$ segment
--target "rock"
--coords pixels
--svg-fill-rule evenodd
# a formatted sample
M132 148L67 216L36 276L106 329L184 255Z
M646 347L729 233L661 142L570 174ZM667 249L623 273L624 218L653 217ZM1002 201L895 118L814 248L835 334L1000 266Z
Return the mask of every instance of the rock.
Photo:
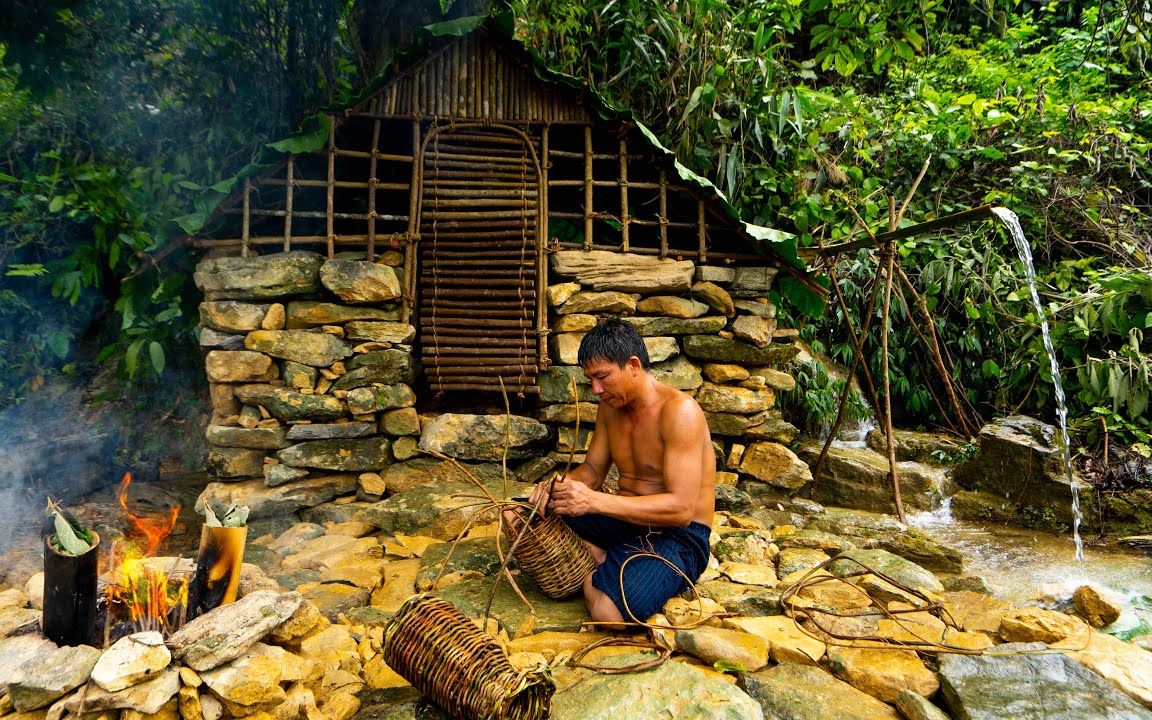
M414 406L416 399L415 394L410 386L403 384L395 384L366 388L357 388L350 391L347 397L348 409L353 415L368 414L383 410L387 410Z
M553 335L551 340L554 359L561 364L570 365L578 365L578 349L585 333L559 333ZM651 362L655 363L666 360L679 354L679 347L674 338L668 337L644 337L643 340Z
M818 665L829 647L821 640L813 637L802 630L791 617L777 616L727 618L723 622L724 626L760 637L770 645L771 660L779 664L789 663L808 665Z
M927 668L914 651L893 649L834 647L828 650L828 665L833 674L860 690L884 702L893 703L902 691L908 690L923 696L931 696L940 686L935 673Z
M596 396L592 394L589 379L585 377L581 368L570 366L552 365L538 376L538 382L541 401L551 403L591 402L597 402ZM572 383L575 379L577 397L573 396Z
M963 444L961 440L953 436L941 433L931 433L897 429L893 432L895 444L895 453L897 461L911 461L941 465L950 463L945 459L959 454ZM867 432L866 443L868 447L883 455L887 454L887 444L884 431L878 428Z
M28 604L34 609L43 610L44 588L44 572L37 572L29 578L24 587L23 591L27 599Z
M549 284L547 291L550 306L554 308L561 306L577 292L581 289L581 284L577 282L570 282L566 283Z
M625 322L633 326L642 337L657 336L704 335L718 332L724 328L727 322L725 317L703 317L691 319L682 319L663 317L634 317L623 317Z
M379 437L370 438L321 440L309 441L297 444L279 451L276 457L282 463L292 466L314 468L343 472L354 472L380 470L391 464L390 444L387 438Z
M580 291L572 296L557 312L562 315L575 314L632 314L636 308L636 298L626 293L613 291L603 292Z
M281 303L273 303L268 308L267 314L265 315L260 324L260 329L267 329L271 330L284 329L286 322L286 315L285 306Z
M734 664L748 671L756 671L768 664L770 644L759 636L731 629L702 626L693 629L679 630L675 631L675 642L677 650L690 654L711 665L721 661Z
M205 365L208 377L211 382L259 382L279 378L279 371L269 356L261 352L254 352L250 350L213 350L208 353L205 360Z
M893 506L891 483L888 477L889 470L886 458L868 449L832 446L829 450L813 498L820 502L834 503L842 507L880 512L890 511ZM915 463L897 463L897 475L900 483L902 500L906 509L929 510L937 506L949 493L951 485L946 473L941 469ZM820 451L820 445L810 443L802 446L798 452L802 459L813 464Z
M301 604L288 620L273 629L265 638L268 642L276 643L281 645L298 644L326 629L330 624L328 620L324 618L315 606L307 602L301 602Z
M344 423L323 423L297 424L289 427L286 434L286 439L293 441L322 440L360 438L375 435L376 427L373 423L359 422L346 422Z
M565 600L553 600L548 598L529 580L522 576L517 580L521 589L535 611L529 611L507 582L501 582L493 600L490 615L510 637L515 638L536 632L552 631L561 632L576 632L588 618L582 597L578 596ZM488 603L493 584L490 578L467 579L437 591L436 595L453 604L465 614L473 618L481 618Z
M1099 589L1089 585L1082 585L1074 591L1072 598L1077 614L1085 620L1093 627L1098 628L1111 624L1119 618L1123 608L1113 599L1108 597Z
M679 355L669 361L653 365L650 369L651 375L659 381L675 389L682 390L692 390L699 387L703 382L699 369L689 360L681 355Z
M12 608L19 609L25 608L28 604L29 599L23 591L14 588L0 592L0 609Z
M691 296L716 312L726 317L731 317L735 315L735 308L730 294L717 284L707 281L700 281L691 286Z
M357 512L356 518L374 524L387 534L404 533L428 535L442 539L449 539L464 528L469 519L478 510L475 499L466 496L475 495L478 491L474 485L456 480L439 482L433 485L422 485L395 493L383 501L366 506ZM484 487L496 497L501 497L503 490L501 481L497 479L484 482ZM511 493L517 492L513 487L509 487ZM386 474L386 482L392 482Z
M691 285L694 265L691 261L677 261L672 259L607 251L562 250L551 255L551 268L554 273L561 276L574 277L583 286L596 290L614 290L652 294L686 292Z
M232 301L219 301L215 302L202 302L199 307L200 325L222 333L233 334L242 334L259 328L266 314L266 307L262 305Z
M323 526L313 523L298 523L291 526L268 545L269 549L283 556L295 550L299 545L317 537L324 535L326 531Z
M316 570L323 570L356 561L372 563L381 559L383 554L379 542L372 538L357 538L345 535L328 534L306 541L282 561L282 568L286 570L301 568L308 568Z
M134 634L121 638L103 653L92 669L91 678L98 686L109 692L116 692L132 686L156 676L166 668L171 660L171 654L165 645L162 635L158 632L153 631Z
M401 315L399 307L386 308L366 307L350 307L333 303L309 301L294 301L287 304L286 313L286 327L290 329L298 329L328 325L341 325L350 321L363 320L398 321Z
M789 392L795 389L796 382L793 376L785 372L771 368L756 368L750 371L752 375L758 376L763 378L767 386L782 392Z
M374 368L396 378L395 379L381 382L391 383L400 382L410 382L414 374L414 361L411 353L405 350L396 348L372 351L355 354L346 364L349 371L367 368Z
M198 333L198 337L199 343L202 348L215 348L223 350L239 350L244 348L244 335L221 333L210 328L199 328Z
M752 440L771 440L784 445L793 442L799 433L798 428L783 419L782 413L778 410L770 410L764 417L763 421L746 429L743 434L745 438Z
M361 664L356 642L347 625L330 625L319 632L309 636L299 643L299 655L311 660L327 672L341 670L348 672L359 672Z
M346 337L351 340L374 342L387 342L395 344L405 344L411 342L415 337L415 327L409 324L396 322L374 321L353 321L345 324Z
M950 720L948 715L930 702L927 698L910 691L902 691L897 696L893 704L897 707L903 717L909 720Z
M213 425L209 425L206 431L206 437L209 443L219 446L240 448L272 450L286 448L289 444L286 438L288 430L283 427L261 427L249 428Z
M713 383L721 384L735 382L739 382L749 377L750 373L747 369L739 365L716 363L706 363L703 368L704 375Z
M706 361L732 363L750 365L782 366L789 362L799 351L795 346L776 343L762 348L737 340L711 335L689 335L684 338L684 351L688 356Z
M265 464L264 469L265 484L270 487L274 487L298 480L307 477L309 474L307 470L292 467L282 464Z
M420 421L416 409L410 408L401 408L383 413L380 422L380 430L386 434L398 436L411 436L420 434Z
M1078 618L1057 611L1034 607L1029 607L1009 611L1003 617L998 632L1001 638L1006 642L1034 642L1053 643L1070 638L1080 638L1091 632L1085 623Z
M209 483L198 499L196 507L201 510L205 501L209 502L215 507L228 507L233 503L249 506L250 511L249 520L277 517L291 514L303 509L317 506L339 496L354 492L356 487L356 474L339 474L311 478L274 487L268 487L263 480L225 483Z
M733 302L737 309L763 318L775 318L777 314L776 306L763 297L753 300L734 298Z
M199 672L210 670L239 657L274 628L289 619L300 606L301 596L294 592L279 594L269 591L260 591L241 598L234 603L221 606L191 621L169 637L167 644L172 651L173 657Z
M301 420L328 421L344 417L347 412L343 401L328 395L307 395L286 388L270 385L254 384L252 385L240 385L235 388L236 397L245 404L263 406L276 419L286 422Z
M597 325L598 319L595 315L581 314L570 314L556 317L552 325L552 331L558 333L585 333L589 331Z
M746 341L760 348L764 348L771 344L776 327L775 319L766 319L753 315L741 315L733 323L731 327L733 334L738 338Z
M263 475L264 459L264 453L258 450L218 447L209 448L205 461L205 468L212 475L219 478L233 478L258 477Z
M758 702L767 718L787 718L791 720L825 720L829 718L840 720L899 720L899 715L889 706L816 667L789 663L785 663L754 673L748 673L741 676L739 683L746 693Z
M760 532L742 532L729 534L720 539L713 547L713 553L720 562L734 562L770 566L775 566L775 559L778 551L771 543L769 537Z
M422 431L419 448L427 452L438 452L457 459L499 461L504 455L504 447L507 443L507 458L524 458L539 454L539 444L548 437L548 427L528 416L480 415L444 413L425 425Z
M1152 709L1152 652L1120 640L1113 636L1097 632L1090 632L1086 646L1082 637L1075 637L1056 643L1054 647L1063 648L1066 654L1097 673L1113 685L1146 707Z
M1071 485L1063 467L1057 428L1029 417L1016 415L996 420L981 428L978 439L979 449L976 455L955 468L952 479L965 490L984 492L1002 498L1011 498L1017 513L1043 519L1047 529L1054 530L1062 526L1071 527ZM1082 503L1086 505L1092 502L1091 484L1080 481L1078 485Z
M709 310L708 306L703 303L687 298L672 296L653 296L641 300L636 307L638 311L645 314L679 318L695 318L703 315Z
M883 575L892 579L904 586L923 593L938 594L943 592L943 587L938 579L930 572L912 562L884 550L872 549L850 549L839 553L836 560L827 567L831 574L841 577L862 572L870 572Z
M249 349L279 358L315 367L326 367L353 354L340 339L330 334L313 332L305 330L257 330L248 334L245 339L245 346Z
M548 405L538 409L537 414L537 419L546 422L566 424L574 424L577 419L577 410L579 414L580 425L594 426L597 414L598 403L581 402L578 406L572 403Z
M396 370L380 367L367 366L351 370L339 378L332 384L331 391L348 391L358 388L367 387L377 384L407 384L413 382L414 374L410 369Z
M38 635L24 635L0 639L0 695L6 692L8 685L20 679L23 665L35 658L49 655L55 651L56 645L42 636Z
M725 485L718 485L715 489L716 510L727 511L740 510L749 507L752 503L751 497L746 493L734 487Z
M292 251L268 255L243 258L231 257L207 259L200 262L195 270L194 279L196 286L211 299L260 299L309 294L320 290L319 271L324 260L319 254L305 251Z
M201 679L227 707L277 705L287 698L279 684L283 676L281 659L264 652L260 648L273 648L257 644L251 649L230 662L210 670L200 672ZM288 654L279 648L275 648L283 655Z
M744 388L704 383L698 390L695 397L701 408L707 412L749 414L765 411L772 408L775 403L775 394L772 390L757 391L749 390Z
M740 414L728 413L705 412L706 423L712 436L733 437L742 437L759 416L748 416Z
M817 567L829 559L829 555L822 550L811 548L789 548L780 551L777 563L777 573L782 578L800 571L807 571Z
M7 691L14 708L19 712L28 712L47 706L88 681L91 672L101 654L99 650L85 645L73 647L60 647L43 654L37 654L26 659L15 675L7 684Z
M339 615L348 612L354 608L364 606L369 602L372 588L368 588L351 585L341 582L322 582L304 592L304 598L315 605L324 617L333 622L337 621ZM379 576L375 575L378 582Z
M788 490L799 489L812 481L811 471L808 466L786 447L772 442L759 441L749 444L741 460L739 471L773 487ZM745 489L751 492L755 483L749 483Z
M720 284L728 284L735 280L736 272L734 268L727 267L707 266L698 266L695 271L694 278L697 281L705 281Z
M365 261L332 258L323 263L319 271L319 277L325 288L340 297L342 301L355 304L376 303L394 300L400 297L401 291L399 280L394 269L388 266Z
M759 706L731 684L680 662L666 662L656 668L642 673L618 674L599 674L584 670L553 697L550 720L620 720L624 718L679 718L686 720L763 720L764 716ZM603 662L630 663L649 657L632 653L613 657Z
M180 671L172 666L155 678L114 693L110 693L97 687L89 686L86 691L74 694L62 702L62 709L72 713L91 713L105 710L130 709L145 715L151 715L159 712L177 693L181 686Z
M777 584L777 576L774 568L770 565L764 565L729 561L720 564L719 573L738 584L755 585L772 588Z
M953 716L978 720L995 720L1008 717L1024 720L1142 720L1152 718L1152 712L1144 708L1079 663L1059 654L998 654L980 656L948 654L940 655L940 679L942 693Z
M735 277L730 288L733 297L746 298L762 298L768 294L778 270L773 267L737 267Z

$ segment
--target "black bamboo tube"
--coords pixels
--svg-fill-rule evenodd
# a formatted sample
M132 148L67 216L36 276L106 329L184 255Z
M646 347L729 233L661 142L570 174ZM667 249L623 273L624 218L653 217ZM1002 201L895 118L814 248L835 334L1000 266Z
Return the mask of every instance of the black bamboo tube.
M61 646L75 646L93 643L96 624L98 557L99 536L93 533L94 541L90 550L80 556L72 556L59 553L52 547L49 536L44 536L44 592L42 630L46 637Z
M232 603L236 600L244 553L247 527L214 527L203 525L194 578L189 588L189 619L194 618L219 606Z

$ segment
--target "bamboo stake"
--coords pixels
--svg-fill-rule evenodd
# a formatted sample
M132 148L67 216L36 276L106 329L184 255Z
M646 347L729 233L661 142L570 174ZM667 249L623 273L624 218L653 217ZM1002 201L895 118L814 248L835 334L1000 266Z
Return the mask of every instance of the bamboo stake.
M584 146L585 150L584 157L585 188L584 197L584 250L591 250L593 242L593 157L592 130L591 126L584 126Z
M536 303L536 326L539 330L537 351L539 368L549 367L548 345L549 327L546 297L549 284L546 250L549 230L548 223L548 177L551 164L549 158L549 128L546 123L541 129L541 147L536 210L537 240L535 251L537 264Z
M668 228L667 207L667 178L665 169L661 168L659 176L659 214L658 218L659 226L660 245L659 256L662 259L666 257L668 253L668 239L667 232Z
M373 127L371 143L371 158L369 162L369 188L367 208L367 231L368 237L367 258L368 262L373 262L375 258L376 230L376 213L377 185L378 181L377 174L378 162L377 158L381 124L380 120L376 119L373 123Z
M294 155L289 154L287 158L286 165L285 198L284 227L284 232L283 251L287 252L291 250L291 239L293 210L294 188Z
M241 243L241 257L248 257L249 253L249 247L251 207L250 199L252 184L250 178L246 177L244 181L243 202L242 230Z
M706 207L703 200L698 200L698 204L697 208L698 212L697 228L698 238L698 256L701 263L707 262L706 232L707 228L706 219Z
M330 126L328 145L329 150L327 160L326 216L326 232L328 240L327 257L331 258L335 256L334 206L335 160L336 145L335 140L335 119Z
M628 253L630 242L629 223L630 225L629 208L628 169L628 152L626 140L622 138L619 142L619 173L620 196L621 234L623 251Z
M406 324L411 322L415 300L416 274L417 276L418 214L417 204L419 195L423 192L422 183L422 170L423 160L419 149L421 145L421 130L419 121L413 120L411 124L411 135L413 162L410 182L408 236L410 241L406 243L404 267L405 273L405 291L402 298L402 310L401 321Z

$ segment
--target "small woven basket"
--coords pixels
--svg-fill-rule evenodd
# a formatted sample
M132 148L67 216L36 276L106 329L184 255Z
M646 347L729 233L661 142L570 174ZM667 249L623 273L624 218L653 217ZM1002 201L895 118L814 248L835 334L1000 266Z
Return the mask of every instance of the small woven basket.
M550 678L541 672L518 672L513 669L501 647L477 628L476 624L450 603L429 594L419 594L410 598L398 609L385 628L382 655L384 662L438 706L459 720L543 720L548 716L555 687Z
M507 515L509 521L506 528L512 540L524 532L513 554L520 568L533 579L547 596L554 599L566 598L581 590L584 580L596 567L595 561L587 547L575 532L556 515L535 516L525 531L527 511L520 507Z

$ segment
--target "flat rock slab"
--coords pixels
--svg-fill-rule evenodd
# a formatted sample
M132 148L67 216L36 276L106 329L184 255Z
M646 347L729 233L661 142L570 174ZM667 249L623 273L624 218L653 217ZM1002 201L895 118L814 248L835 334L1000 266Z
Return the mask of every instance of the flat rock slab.
M548 437L548 428L537 420L527 417L512 415L482 415L445 413L425 424L422 430L419 446L421 450L438 452L447 456L465 460L499 461L504 455L507 444L507 458L520 458L539 456L535 446Z
M101 652L89 646L82 645L75 647L60 647L49 653L31 658L23 664L19 678L8 685L8 693L16 710L20 712L27 712L46 706L87 682Z
M759 702L766 718L796 720L827 720L832 717L841 720L901 720L895 709L814 666L785 663L762 671L743 675L740 684L749 695Z
M92 680L103 689L109 692L114 692L128 688L157 675L167 667L171 660L171 655L160 632L151 631L131 635L121 638L104 652L92 670Z
M326 288L348 303L366 303L383 302L397 299L401 292L399 280L394 269L389 266L365 261L334 258L324 262L319 272L320 280Z
M597 290L613 290L629 292L660 293L678 293L687 291L691 286L695 266L693 262L610 251L598 251L565 250L551 254L551 267L557 275L575 277L581 285Z
M214 299L261 299L314 293L320 289L319 269L325 260L320 254L306 251L292 251L268 255L243 258L217 258L204 260L197 266L194 276L195 285L207 295Z
M188 623L167 640L175 658L197 671L210 670L241 655L274 628L290 618L302 602L300 594L293 592L280 594L270 591L260 591L246 596L232 604L219 607Z
M1059 654L994 654L975 656L946 654L940 657L941 689L953 716L970 720L999 720L1006 717L1015 720L1152 720L1152 712L1122 693L1101 677L1070 658Z
M55 650L56 644L37 634L19 636L0 640L0 693L6 692L7 686L20 678L23 665L33 658L47 654Z
M210 482L198 499L196 505L200 512L206 500L216 507L228 507L233 503L249 506L250 511L249 520L279 517L324 504L340 496L355 492L357 485L357 476L353 474L337 474L290 482L272 487L267 486L263 479L238 482Z
M676 718L680 720L762 720L765 716L757 703L733 685L680 662L669 661L647 672L610 675L580 669L575 679L553 697L550 720L621 720L625 718ZM651 657L634 653L611 657L601 662L631 663Z
M137 711L142 715L153 715L178 693L181 684L180 673L177 668L172 667L153 679L114 693L110 693L90 684L84 692L76 693L62 702L62 709L78 715L105 710L128 709Z
M558 632L577 632L582 623L589 620L582 597L578 595L571 599L559 601L548 598L528 579L521 576L516 578L521 590L532 606L531 610L519 599L506 580L502 580L493 600L490 614L510 636L514 638L537 632L553 631ZM493 585L493 578L477 578L462 581L435 593L470 617L479 618L483 616Z

